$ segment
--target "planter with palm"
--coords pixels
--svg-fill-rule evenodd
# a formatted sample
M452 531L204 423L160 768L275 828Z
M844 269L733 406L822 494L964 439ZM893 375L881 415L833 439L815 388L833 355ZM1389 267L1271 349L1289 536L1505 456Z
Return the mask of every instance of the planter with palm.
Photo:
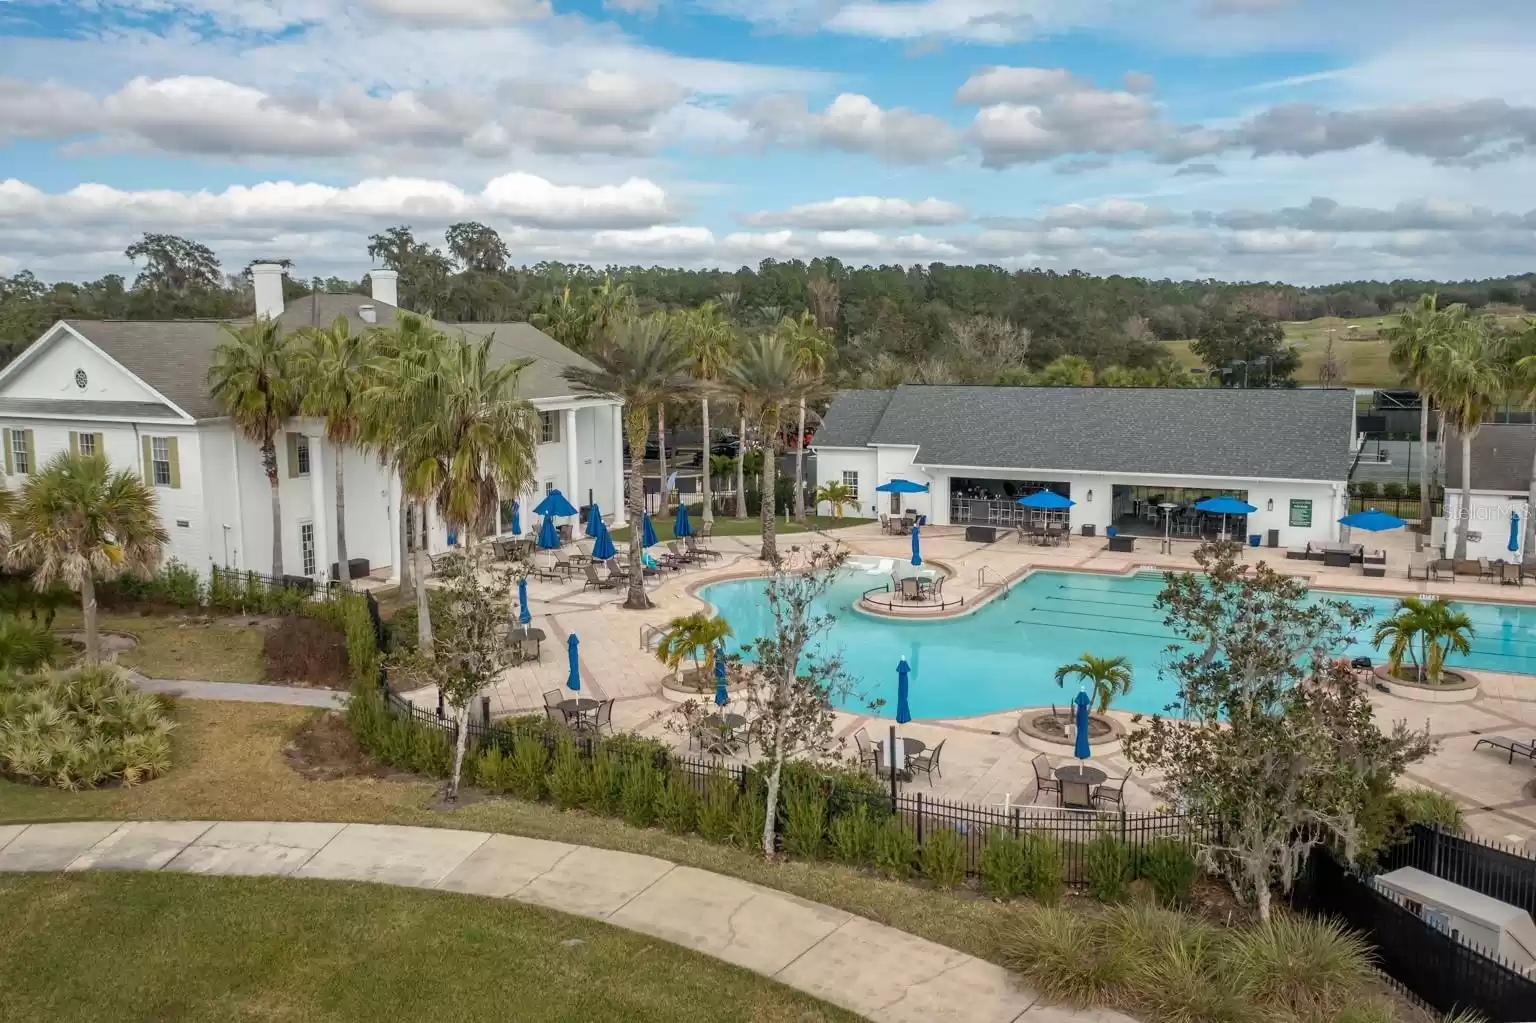
M229 415L237 432L258 446L270 489L272 525L272 578L281 578L284 573L279 475L275 440L290 416L298 410L298 395L291 367L293 347L276 322L263 317L243 326L222 325L227 338L216 350L208 379L213 400Z
M1413 667L1413 681L1428 685L1439 685L1443 682L1445 660L1450 653L1468 654L1474 630L1469 616L1444 597L1432 598L1409 597L1400 599L1393 615L1378 627L1372 642L1378 647L1388 642L1388 673L1401 678L1405 656Z
M10 516L12 541L8 559L13 566L31 571L34 586L43 591L60 582L80 594L84 621L86 659L93 664L100 660L95 583L130 573L148 577L159 567L169 537L161 525L155 491L137 472L112 470L104 456L64 452L56 456L26 482Z
M1512 370L1508 356L1511 350L1505 339L1481 319L1469 319L1460 323L1441 341L1432 348L1429 356L1434 391L1441 404L1446 422L1455 429L1461 445L1461 494L1453 557L1461 561L1467 557L1468 533L1471 527L1471 478L1472 440L1489 414L1503 398Z
M783 407L798 400L805 390L804 379L795 351L780 333L764 333L746 343L737 360L726 372L725 385L755 416L757 428L765 446L762 456L760 518L762 525L761 559L774 566L779 564L776 536L775 504L776 460L772 446L778 433Z
M719 644L733 632L724 618L700 612L672 619L661 636L656 651L657 658L677 676L685 659L694 661L692 686L702 692L713 687L716 651Z
M1055 673L1054 678L1058 686L1064 688L1067 681L1076 678L1087 690L1096 712L1102 714L1106 712L1114 698L1129 693L1132 686L1132 676L1130 662L1124 656L1100 657L1084 652L1077 661L1059 667Z
M649 409L668 400L678 400L691 394L695 385L690 373L692 356L683 340L669 329L667 322L648 319L618 322L591 346L588 356L594 367L568 367L563 374L579 393L616 398L624 402L630 461L627 502L629 520L637 530L645 512L643 490L645 445L649 429ZM628 555L630 568L625 608L642 609L652 606L644 587L641 544L630 542Z

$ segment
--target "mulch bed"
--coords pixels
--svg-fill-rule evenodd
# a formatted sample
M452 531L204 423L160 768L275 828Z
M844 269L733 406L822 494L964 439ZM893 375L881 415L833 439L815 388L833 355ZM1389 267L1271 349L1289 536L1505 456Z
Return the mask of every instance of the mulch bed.
M266 680L274 683L343 691L349 689L351 681L348 665L345 634L330 624L310 617L295 616L281 619L265 636L263 644L263 657Z
M310 781L331 781L345 778L416 779L414 776L379 762L360 747L342 712L328 712L319 716L298 731L283 751L285 759L294 770Z
M1047 712L1030 719L1033 727L1043 734L1054 737L1068 738L1068 727L1072 720L1070 716L1055 716ZM1110 736L1113 730L1104 720L1090 714L1089 721L1089 739L1096 739Z

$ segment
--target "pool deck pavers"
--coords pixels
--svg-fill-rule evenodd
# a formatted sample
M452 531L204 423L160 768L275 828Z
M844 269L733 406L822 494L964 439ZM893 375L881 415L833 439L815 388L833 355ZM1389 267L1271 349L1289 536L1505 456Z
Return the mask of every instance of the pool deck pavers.
M591 918L664 940L745 968L869 1018L896 1023L1134 1023L1127 1016L1104 1010L1075 1010L1046 1004L999 966L847 912L733 878L639 855L514 836L445 829L358 824L259 822L150 822L71 823L0 827L0 872L101 870L188 871L208 875L273 876L345 880L418 887L525 902Z

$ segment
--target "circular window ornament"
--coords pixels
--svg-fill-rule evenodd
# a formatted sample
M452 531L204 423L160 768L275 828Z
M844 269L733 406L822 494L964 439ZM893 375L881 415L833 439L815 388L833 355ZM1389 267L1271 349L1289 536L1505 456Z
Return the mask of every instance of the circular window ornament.
M74 376L75 385L80 389L86 389L88 381L86 372L82 369L76 369Z

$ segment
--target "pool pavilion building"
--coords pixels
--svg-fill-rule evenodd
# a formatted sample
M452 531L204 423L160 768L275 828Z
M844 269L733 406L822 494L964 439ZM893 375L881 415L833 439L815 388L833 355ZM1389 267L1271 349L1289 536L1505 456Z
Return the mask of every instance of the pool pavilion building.
M938 525L1022 526L1032 513L1017 506L1017 497L1045 488L1070 498L1074 506L1054 514L1076 535L1103 535L1113 526L1118 533L1191 539L1224 528L1192 506L1209 495L1232 495L1257 508L1250 516L1224 524L1230 533L1283 547L1337 541L1347 505L1346 484L1356 451L1354 394L1346 389L1089 388L946 385L904 385L891 390L847 390L836 396L813 442L819 482L841 482L855 494L860 515L878 516L911 507ZM896 478L928 485L928 493L887 494L876 488Z

